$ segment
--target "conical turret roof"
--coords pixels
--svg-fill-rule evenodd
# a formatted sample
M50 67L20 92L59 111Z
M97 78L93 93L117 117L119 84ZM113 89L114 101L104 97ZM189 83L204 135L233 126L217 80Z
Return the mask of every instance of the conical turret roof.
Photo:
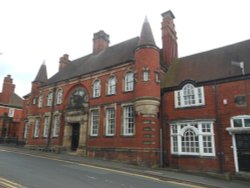
M146 16L142 27L140 38L138 44L138 46L156 46L153 35L150 24L149 23L147 18Z
M34 81L32 82L39 82L43 83L47 81L48 77L47 79L47 71L46 66L44 61L42 65L41 65L36 77Z

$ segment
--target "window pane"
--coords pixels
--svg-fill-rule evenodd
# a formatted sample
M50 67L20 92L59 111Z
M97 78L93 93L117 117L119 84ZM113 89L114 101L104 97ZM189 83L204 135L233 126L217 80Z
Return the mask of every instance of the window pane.
M233 121L234 127L242 127L242 119L234 119Z
M93 110L91 113L91 136L97 136L98 134L99 120L99 111L97 110Z
M106 135L110 135L110 136L114 135L115 131L115 109L113 108L109 108L108 110L107 108L106 120L107 118L106 123Z
M134 133L134 111L133 106L127 106L125 107L124 108L123 115L124 121L123 119L124 125L123 125L124 127L124 135L133 135Z
M132 91L133 89L134 84L134 80L133 73L127 73L125 77L125 91Z
M245 125L244 123L245 127L250 127L250 119L245 119L244 121Z

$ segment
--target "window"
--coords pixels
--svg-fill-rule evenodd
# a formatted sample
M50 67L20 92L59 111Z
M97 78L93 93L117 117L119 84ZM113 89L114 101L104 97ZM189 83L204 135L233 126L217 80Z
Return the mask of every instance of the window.
M15 111L15 109L13 108L9 108L8 117L14 117Z
M124 106L123 111L123 134L127 136L133 135L134 133L134 109L132 105L128 106Z
M39 137L40 121L40 118L36 118L35 121L34 135L32 135L36 138Z
M57 90L56 97L56 104L62 104L63 92L63 91L64 90L61 89Z
M99 97L100 97L101 93L101 81L100 80L96 80L93 85L93 96L94 98Z
M236 116L231 119L231 123L232 127L237 128L245 128L250 127L250 116L246 115L242 115L244 116Z
M99 111L97 110L92 110L91 113L91 120L90 125L91 123L90 135L92 136L96 136L98 135L99 121Z
M43 137L48 137L49 125L49 118L47 115L44 119L44 126L43 133Z
M67 108L72 109L78 109L86 107L84 106L87 101L88 101L88 97L87 93L85 89L81 87L77 87L79 88L74 89L69 97L68 106Z
M35 105L36 103L36 97L34 97L32 101L32 104Z
M47 106L52 106L53 94L54 93L50 92L47 97Z
M130 72L125 75L125 79L124 82L125 82L124 86L125 86L124 90L127 91L133 91L134 87L134 74L131 72Z
M181 89L183 90L175 91L175 107L178 108L183 107L198 106L203 105L205 104L204 97L204 91L203 87L195 87L191 84L187 84Z
M24 132L24 136L23 134L24 139L26 139L28 135L28 130L29 126L28 122L25 123Z
M160 73L159 72L155 72L155 81L156 83L160 83L161 82L160 77Z
M143 71L143 81L149 81L149 72L150 71L147 70Z
M215 156L214 138L213 127L213 123L208 121L203 121L205 122L187 122L177 123L171 124L171 154L185 155L189 155L210 156Z
M59 136L60 126L60 117L61 116L57 115L55 117L54 115L53 129L53 137L58 137Z
M109 136L113 136L115 133L115 109L113 108L107 108L106 111L106 135Z
M43 95L40 95L38 101L38 107L41 108L43 103Z
M109 78L108 83L107 93L108 95L112 95L116 93L116 78L113 76Z

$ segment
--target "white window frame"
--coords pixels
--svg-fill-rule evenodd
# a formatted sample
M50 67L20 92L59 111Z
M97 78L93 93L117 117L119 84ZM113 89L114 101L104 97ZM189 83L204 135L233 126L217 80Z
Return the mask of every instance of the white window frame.
M203 86L199 87L195 87L191 84L186 84L182 89L174 92L175 98L175 108L191 107L196 106L200 106L205 105L204 87ZM188 95L187 93L188 91ZM193 93L190 93L191 92Z
M100 114L98 109L93 109L91 110L90 125L90 136L98 136L99 126L99 124Z
M47 106L52 106L53 94L52 92L49 92L47 96Z
M36 118L35 121L34 134L33 133L34 138L38 138L39 136L40 122L40 118Z
M47 138L48 137L49 127L49 116L45 116L44 119L44 126L43 133L43 137Z
M124 91L126 92L135 90L134 89L134 74L131 72L129 72L125 75L124 80Z
M111 76L108 80L107 87L107 93L108 95L112 95L116 94L116 77L115 76Z
M150 77L149 70L144 70L143 73L143 81L147 82L148 80L149 82Z
M27 139L29 127L29 123L27 121L25 124L23 138L26 139Z
M60 132L60 115L55 115L53 121L53 137L58 137Z
M56 95L56 104L62 104L63 98L63 90L62 89L58 89Z
M215 156L215 151L214 130L214 126L213 121L190 121L184 122L180 121L182 122L177 122L170 124L171 140L171 154L182 155L203 156ZM195 148L197 151L184 151L187 150L192 150L194 149L190 149L190 143L194 146L192 143L192 138L191 141L187 139L185 143L185 132L191 130L196 136L196 144Z
M93 84L93 98L96 98L101 96L101 81L99 80L95 80Z
M239 116L235 116L231 118L231 127L234 128L250 128L250 126L246 126L245 120L249 120L250 122L250 115L243 115ZM235 126L234 120L240 120L242 126Z
M9 108L8 117L14 117L15 111L15 109L13 108Z
M38 107L41 108L43 104L43 95L39 95L38 102Z
M135 134L135 127L134 110L134 106L132 105L125 105L127 106L123 106L123 135L126 136L131 136Z
M106 136L113 136L115 135L116 119L116 111L114 107L108 107L110 108L106 108Z

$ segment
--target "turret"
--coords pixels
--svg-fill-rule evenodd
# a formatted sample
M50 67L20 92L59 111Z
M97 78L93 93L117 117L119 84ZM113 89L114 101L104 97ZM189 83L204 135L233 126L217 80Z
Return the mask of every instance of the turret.
M33 82L32 83L32 92L36 92L38 87L42 84L46 82L47 80L47 69L44 61L43 63L40 67L38 72Z
M137 74L136 75L136 79L135 90L136 100L135 105L137 113L141 114L152 114L156 115L159 111L160 91L160 83L156 80L158 72L160 68L160 60L159 49L156 45L154 39L150 25L146 17L145 18L137 48L135 53L136 69Z

